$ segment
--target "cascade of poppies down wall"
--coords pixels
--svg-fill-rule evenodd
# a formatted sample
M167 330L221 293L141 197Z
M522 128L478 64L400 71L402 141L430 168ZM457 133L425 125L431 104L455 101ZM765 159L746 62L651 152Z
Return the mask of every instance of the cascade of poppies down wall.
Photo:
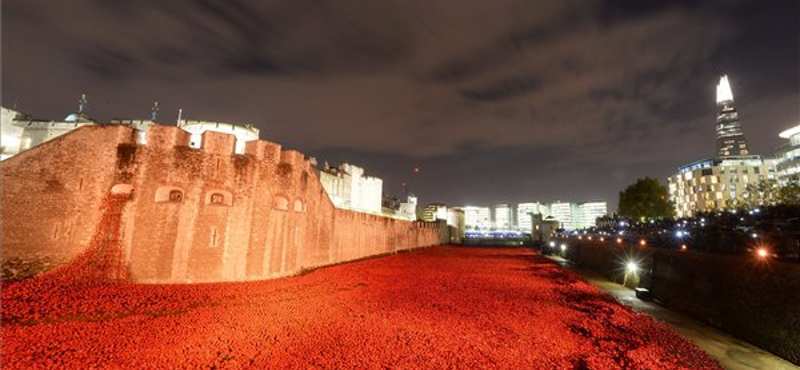
M84 251L98 223L100 203L112 187L124 185L134 190L122 209L120 239L132 280L137 282L174 283L256 280L295 274L305 269L414 248L442 244L444 235L439 224L405 221L335 208L319 182L315 169L300 152L282 151L280 145L263 140L247 142L245 154L234 154L235 136L206 131L199 149L189 148L190 134L176 127L151 126L146 145L137 144L135 130L122 126L90 126L81 128L3 162L2 215L4 278L24 278L67 262Z

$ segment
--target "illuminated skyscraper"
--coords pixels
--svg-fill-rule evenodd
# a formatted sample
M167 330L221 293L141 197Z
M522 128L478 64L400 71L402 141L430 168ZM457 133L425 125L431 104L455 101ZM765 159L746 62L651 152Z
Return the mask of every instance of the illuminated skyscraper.
M734 107L732 91L728 80L727 75L723 75L717 87L717 102L718 110L716 130L716 139L717 155L721 158L733 156L745 156L749 154L745 138L739 118L738 113Z
M492 225L491 218L491 211L489 207L464 206L460 208L464 211L465 217L465 223L467 228L474 229L481 229L486 230L490 229Z
M495 206L495 227L500 230L511 230L515 228L515 225L513 217L513 210L511 206L507 204L499 204Z

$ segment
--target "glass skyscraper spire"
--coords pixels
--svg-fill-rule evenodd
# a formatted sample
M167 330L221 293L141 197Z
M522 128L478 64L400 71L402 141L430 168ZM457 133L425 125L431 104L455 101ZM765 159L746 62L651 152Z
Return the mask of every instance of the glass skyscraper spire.
M716 144L718 157L745 156L749 154L746 141L739 118L738 113L734 107L733 96L727 75L723 75L717 87L717 99L718 113L716 121Z

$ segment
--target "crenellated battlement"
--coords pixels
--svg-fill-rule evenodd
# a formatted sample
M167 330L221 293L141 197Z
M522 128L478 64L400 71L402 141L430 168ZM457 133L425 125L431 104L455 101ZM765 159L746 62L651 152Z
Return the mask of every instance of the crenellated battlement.
M46 269L69 261L84 250L98 223L97 210L108 191L131 193L123 209L121 242L133 281L145 283L181 283L265 279L294 274L304 269L441 243L440 228L431 224L409 222L335 207L312 167L312 162L297 150L282 150L281 145L263 140L249 141L237 152L237 137L233 134L209 131L202 133L199 148L192 145L192 134L176 126L147 125L146 140L139 140L142 131L125 122L108 125L82 127L2 162L4 183L2 219L14 221L4 223L4 253L0 262L5 263L11 258L48 263Z
M282 150L282 145L265 140L256 140L248 141L244 144L245 149L244 153L236 153L237 139L235 135L221 132L209 131L202 133L199 147L191 146L192 134L179 127L154 124L149 126L146 143L139 143L142 147L160 150L173 150L177 147L190 148L199 152L218 155L248 155L253 157L258 161L265 161L275 163L288 163L294 167L306 169L310 166L309 160L301 153L295 150Z
M281 152L281 145L276 143L271 142L264 140L257 140L253 141L250 141L245 144L245 154L253 156L258 161L266 161L276 163L280 162Z

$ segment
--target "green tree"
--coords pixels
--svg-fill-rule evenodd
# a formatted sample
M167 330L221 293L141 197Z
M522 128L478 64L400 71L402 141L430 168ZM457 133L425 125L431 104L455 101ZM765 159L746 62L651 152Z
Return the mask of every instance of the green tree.
M622 216L634 220L672 218L675 213L673 204L669 201L667 188L661 184L657 179L646 177L639 179L633 184L629 186L619 194L619 200L618 213Z
M748 184L745 189L743 206L750 209L762 206L772 206L779 202L777 181L768 179L753 183Z
M793 176L784 184L778 189L777 194L777 203L787 205L800 205L800 176Z

